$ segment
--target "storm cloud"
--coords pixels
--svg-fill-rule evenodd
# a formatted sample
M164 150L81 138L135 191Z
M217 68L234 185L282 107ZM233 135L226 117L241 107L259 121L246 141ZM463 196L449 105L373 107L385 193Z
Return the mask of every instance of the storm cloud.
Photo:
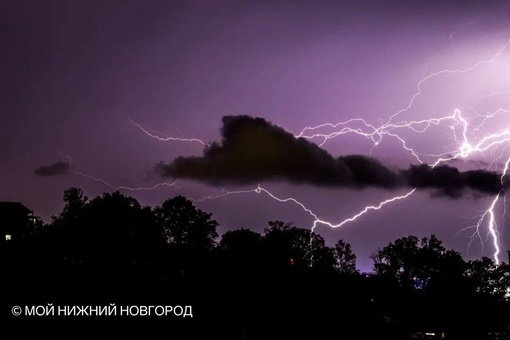
M461 197L469 190L482 194L496 194L503 189L508 187L508 176L505 176L504 187L501 183L501 174L484 170L475 170L460 172L457 168L446 165L438 166L434 168L424 164L416 166L412 165L408 170L399 171L407 186L423 189L430 189L435 190L434 194L447 196L455 198Z
M371 187L394 189L401 187L416 187L422 189L432 189L437 194L460 198L468 189L487 194L494 194L501 191L500 174L481 170L462 172L455 168L447 165L432 168L427 165L413 165L406 169L391 169L374 158L361 155L351 155L335 157L317 145L303 138L299 138L279 127L263 119L249 116L225 116L222 120L223 125L221 131L222 139L220 143L214 142L205 148L202 157L179 157L169 163L160 162L155 168L158 174L164 177L191 179L214 185L243 184L254 184L265 181L286 181L292 183L308 184L317 186L362 188Z
M65 175L69 172L70 168L70 164L66 162L58 161L54 163L55 164L45 166L41 166L34 170L34 174L38 176L48 177Z

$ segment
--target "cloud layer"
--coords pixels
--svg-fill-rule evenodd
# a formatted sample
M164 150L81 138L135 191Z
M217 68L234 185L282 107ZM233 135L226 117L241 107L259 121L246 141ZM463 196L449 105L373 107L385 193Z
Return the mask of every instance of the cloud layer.
M297 138L293 135L263 119L246 116L225 116L222 120L223 126L221 130L222 138L221 143L215 142L205 149L201 157L179 157L169 163L160 162L156 167L156 171L163 177L192 179L215 185L240 184L254 184L264 181L284 181L330 187L346 187L357 188L374 187L392 189L406 186L427 189L436 189L436 193L459 198L469 189L482 193L493 194L501 191L500 174L483 170L461 172L457 169L448 165L438 166L433 169L427 165L411 166L407 169L392 169L381 164L377 159L360 155L349 155L335 158L315 144L303 138Z
M48 177L55 176L60 176L64 175L68 173L70 169L70 164L66 162L58 161L53 164L45 166L41 166L34 170L34 174L38 176Z

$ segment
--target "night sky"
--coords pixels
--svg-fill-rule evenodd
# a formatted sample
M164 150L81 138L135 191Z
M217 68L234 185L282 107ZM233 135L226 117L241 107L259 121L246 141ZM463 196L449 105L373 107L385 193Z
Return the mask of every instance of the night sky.
M392 123L452 116L457 108L469 121L468 139L475 144L489 134L503 133L508 126L510 109L510 45L510 3L506 1L129 1L12 1L0 4L1 31L0 154L0 200L21 201L47 222L62 209L63 190L79 186L90 198L116 187L145 188L180 178L175 186L159 186L152 190L120 190L145 204L156 205L177 194L196 199L236 190L249 191L260 185L278 198L296 198L320 218L336 224L360 212L365 207L408 192L413 187L401 176L380 178L381 170L394 174L420 163L399 139L386 135L375 148L373 141L353 132L340 135L321 145L323 138L296 141L303 128L360 118L377 127L402 110ZM421 188L406 200L397 201L334 230L320 223L315 229L332 245L340 238L352 244L361 270L371 270L370 252L400 237L437 235L448 247L458 250L468 259L495 253L485 219L468 249L474 229L470 229L491 204L495 192L470 187L456 194L441 192L449 181L432 189ZM302 228L312 228L314 219L295 202L280 203L264 193L249 192L196 202L199 208L211 213L220 224L219 233L245 226L261 233L269 220L292 221ZM422 132L405 129L390 131L399 135L428 164L435 163L438 154L455 153L461 147L462 127L450 120ZM502 172L508 156L509 136L496 146L447 163L460 171L479 170ZM501 199L495 209L502 251L510 248ZM334 171L346 164L356 173L368 167L376 172L369 179L353 180ZM151 137L139 127L154 135L215 142L209 155L198 141L163 141ZM339 127L307 131L329 133L343 129ZM231 160L217 165L217 153ZM345 126L364 129L358 120ZM298 172L296 164L307 168Z

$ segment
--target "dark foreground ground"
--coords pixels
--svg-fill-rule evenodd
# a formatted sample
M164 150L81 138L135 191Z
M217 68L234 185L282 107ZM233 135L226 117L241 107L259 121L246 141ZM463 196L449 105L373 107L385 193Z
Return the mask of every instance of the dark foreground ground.
M395 299L395 292L370 289L370 282L363 278L345 277L320 273L275 272L262 275L244 275L205 271L199 274L162 279L152 272L120 269L78 268L54 269L3 265L2 327L21 336L30 333L38 337L67 338L84 338L127 335L135 335L146 338L162 337L173 339L345 339L411 339L414 332L448 331L446 339L488 339L485 332L478 332L476 325L480 315L489 314L478 311L444 309L439 301ZM58 306L100 306L117 305L117 315L89 316L81 315L69 316L55 315L25 316L25 306L46 306L53 303L56 315ZM141 306L192 306L193 317L178 317L172 314L165 316L119 316L121 306ZM23 308L22 316L13 316L11 309L15 304ZM509 317L507 312L500 317Z

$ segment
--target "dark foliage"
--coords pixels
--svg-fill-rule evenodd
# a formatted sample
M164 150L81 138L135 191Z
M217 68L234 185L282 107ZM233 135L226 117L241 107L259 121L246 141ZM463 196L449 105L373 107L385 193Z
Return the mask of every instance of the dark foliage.
M507 264L496 265L488 258L465 262L458 252L446 249L434 235L421 239L411 236L400 238L373 253L374 273L362 274L356 268L356 257L349 244L341 240L329 247L320 235L288 223L271 220L262 235L246 228L228 231L218 241L217 224L210 213L203 212L182 196L172 197L156 208L143 206L135 199L117 192L90 199L79 189L72 188L64 192L64 208L48 225L40 226L16 244L1 250L1 261L4 283L3 315L9 324L19 330L69 329L71 335L92 329L90 325L112 326L118 332L140 326L146 335L161 329L171 332L173 338L227 338L250 339L283 338L408 339L420 332L436 333L437 340L442 332L450 339L488 339L488 333L504 332L509 324L508 288L510 284L510 270ZM168 317L13 317L9 309L15 305L48 305L60 306L77 305L95 306L118 305L192 305L194 318Z

